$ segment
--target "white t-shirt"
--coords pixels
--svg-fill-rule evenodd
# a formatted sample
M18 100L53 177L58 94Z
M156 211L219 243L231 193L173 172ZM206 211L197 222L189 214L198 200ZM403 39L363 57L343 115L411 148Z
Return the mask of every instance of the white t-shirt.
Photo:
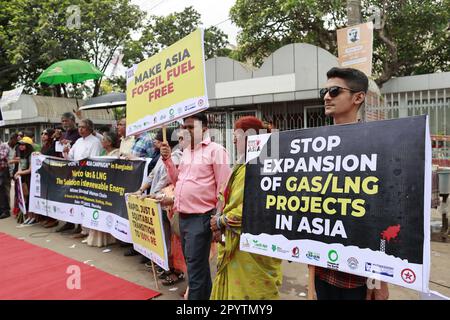
M102 146L100 140L92 134L84 138L82 137L77 140L70 150L68 155L68 159L78 161L90 157L94 157L99 156L102 150Z

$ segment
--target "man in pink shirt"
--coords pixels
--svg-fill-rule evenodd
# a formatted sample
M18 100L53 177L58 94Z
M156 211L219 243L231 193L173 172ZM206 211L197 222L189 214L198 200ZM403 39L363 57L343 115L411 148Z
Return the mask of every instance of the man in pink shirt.
M167 142L163 143L160 150L163 161L167 169L170 180L175 185L174 210L180 212L180 229L183 252L186 261L189 284L189 300L207 300L210 296L212 285L209 264L209 257L212 235L210 227L211 215L215 214L218 206L218 195L225 187L231 172L227 151L220 145L211 141L208 131L206 114L200 113L185 118L183 129L190 133L185 135L185 139L190 139L190 147L185 148L178 169L171 160L171 151Z

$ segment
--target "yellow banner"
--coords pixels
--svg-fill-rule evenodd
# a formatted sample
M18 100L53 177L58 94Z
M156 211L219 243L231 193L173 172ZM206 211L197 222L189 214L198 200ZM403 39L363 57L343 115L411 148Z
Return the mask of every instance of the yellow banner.
M131 135L164 125L192 114L197 113L208 108L208 102L206 86L203 41L203 29L198 29L192 33L161 52L127 70L127 135Z
M338 51L340 67L353 68L358 69L366 74L366 76L370 77L372 72L372 62L373 40L373 25L372 21L367 23L361 24L337 30Z
M146 198L142 200L135 196L127 196L127 203L128 215L132 239L135 249L139 252L153 261L164 269L168 270L168 263L167 250L164 239L164 231L162 221L162 214L160 204L151 199Z

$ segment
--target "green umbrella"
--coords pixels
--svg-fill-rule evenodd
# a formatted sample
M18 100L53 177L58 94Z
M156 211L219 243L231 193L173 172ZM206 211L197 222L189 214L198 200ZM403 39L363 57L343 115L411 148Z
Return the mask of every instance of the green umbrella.
M84 81L93 79L94 80L101 78L104 74L89 62L81 60L69 59L54 63L43 72L35 82L42 82L51 85L70 83L74 84L84 82Z

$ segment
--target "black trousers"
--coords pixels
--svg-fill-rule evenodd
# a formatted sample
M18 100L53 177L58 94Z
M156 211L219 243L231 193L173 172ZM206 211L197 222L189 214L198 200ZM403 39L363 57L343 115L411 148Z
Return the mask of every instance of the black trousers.
M315 287L318 300L366 300L367 286L365 285L352 289L339 288L319 279L318 277L315 277Z
M9 187L11 183L9 172L9 168L5 168L7 169L0 169L0 214L6 213L10 213L10 187L8 189L8 185L9 183Z
M209 300L212 288L212 283L209 263L209 259L212 236L210 225L211 214L180 214L180 232L183 252L187 267L189 291L188 300Z
M173 266L173 262L171 258L171 233L172 235L170 221L168 218L166 210L162 210L163 229L165 238L164 239L166 246L167 250L167 254L169 262L169 266L172 270Z

